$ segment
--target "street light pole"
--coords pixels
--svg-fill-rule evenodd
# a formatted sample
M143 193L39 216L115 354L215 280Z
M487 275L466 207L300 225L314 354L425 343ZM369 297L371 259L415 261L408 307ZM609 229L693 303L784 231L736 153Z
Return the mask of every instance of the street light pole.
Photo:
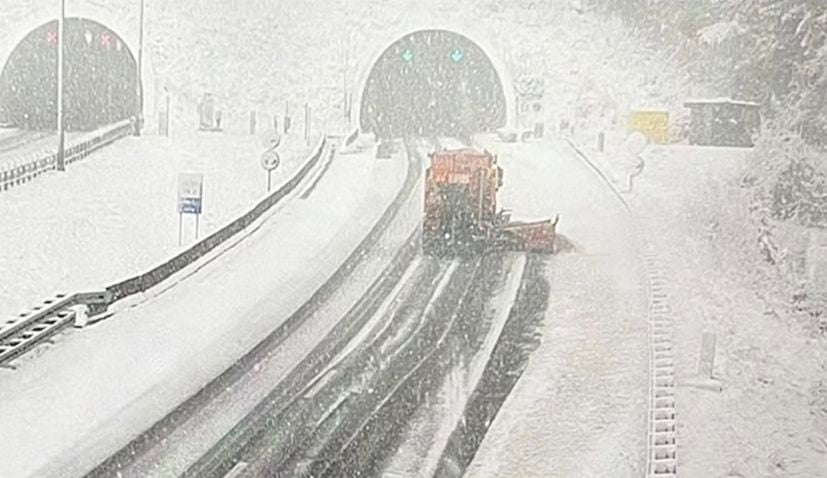
M144 0L140 0L139 23L139 38L137 63L136 82L136 115L135 128L134 132L135 136L140 136L143 118L143 105L142 84L141 80L142 72L143 50L144 22Z
M64 41L65 7L65 0L60 0L60 14L58 19L57 46L58 50L57 69L57 113L58 147L56 161L56 169L59 171L65 171L65 150L64 105Z

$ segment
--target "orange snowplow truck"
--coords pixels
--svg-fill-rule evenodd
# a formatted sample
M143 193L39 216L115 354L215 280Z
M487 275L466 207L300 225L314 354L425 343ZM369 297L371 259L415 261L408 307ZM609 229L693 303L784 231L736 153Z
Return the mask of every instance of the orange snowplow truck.
M557 219L531 222L510 222L509 215L497 207L497 192L503 183L503 169L497 165L497 158L489 152L466 149L436 151L429 156L431 162L426 174L423 232L423 249L426 254L437 255L450 255L460 253L482 253L492 250L512 250L553 253L554 247Z

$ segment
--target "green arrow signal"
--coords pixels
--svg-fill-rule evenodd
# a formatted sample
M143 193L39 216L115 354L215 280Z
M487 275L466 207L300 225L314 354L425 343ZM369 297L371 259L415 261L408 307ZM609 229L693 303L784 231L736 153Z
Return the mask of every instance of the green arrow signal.
M413 60L414 56L413 52L410 48L406 48L408 49L405 49L401 56L404 61L408 63L409 63Z
M464 52L459 48L454 48L451 53L450 56L453 62L456 63L460 63L464 58Z

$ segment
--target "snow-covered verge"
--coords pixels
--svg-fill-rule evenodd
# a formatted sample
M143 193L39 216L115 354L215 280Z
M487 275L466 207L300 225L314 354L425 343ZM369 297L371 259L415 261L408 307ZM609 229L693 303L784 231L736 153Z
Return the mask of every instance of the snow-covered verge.
M752 196L742 181L755 158L751 151L725 148L698 148L673 146L654 148L645 154L646 170L637 183L631 202L646 241L659 256L664 266L674 319L678 414L678 472L684 476L790 476L813 477L827 475L827 342L793 305L789 272L793 272L801 252L800 230L781 239L770 231L784 229L789 225L756 222L750 210ZM702 332L716 333L717 351L713 374L723 391L693 386L704 381L697 376ZM767 262L767 243L773 240L776 265Z
M827 169L823 165L824 152L805 143L798 135L771 130L760 137L739 185L745 190L750 222L757 234L756 240L762 259L758 277L761 282L761 295L776 309L781 309L794 315L810 330L827 336Z
M64 173L51 172L26 185L4 192L0 198L0 215L3 219L3 230L0 236L0 314L11 315L22 312L55 292L72 293L83 289L98 290L112 283L140 273L179 252L194 240L195 226L193 215L183 217L183 245L178 244L177 184L179 172L204 173L204 207L199 226L199 237L207 235L244 212L266 193L266 174L258 162L263 146L257 137L192 133L172 139L155 137L128 137L72 166ZM281 148L282 166L272 174L276 186L305 160L309 149L302 138L288 137Z
M681 386L678 390L679 435L678 472L685 476L824 476L827 472L824 378L827 374L820 295L826 290L820 274L813 273L813 263L826 261L822 229L804 227L794 219L782 222L770 217L770 204L781 190L782 204L798 212L821 209L814 201L801 201L802 196L824 194L819 178L805 168L792 174L808 188L789 188L782 173L805 157L816 174L819 154L769 128L752 153L743 150L673 147L653 149L643 156L644 167L631 196L636 213L641 219L640 235L648 239L667 267L675 314L679 385L695 378L702 330L708 326L718 331L719 355L715 373L723 380L724 392L720 395ZM640 164L628 144L623 112L639 104L668 109L679 126L686 114L680 107L681 98L709 94L704 88L689 84L676 68L620 25L584 16L573 16L568 23L580 26L578 34L595 40L571 42L571 72L589 71L589 80L583 83L586 94L562 99L562 106L573 105L573 110L552 107L551 111L570 111L574 129L564 132L600 166L620 189L628 188L628 176ZM605 154L597 153L597 132L606 131ZM798 199L797 204L783 201L791 196Z

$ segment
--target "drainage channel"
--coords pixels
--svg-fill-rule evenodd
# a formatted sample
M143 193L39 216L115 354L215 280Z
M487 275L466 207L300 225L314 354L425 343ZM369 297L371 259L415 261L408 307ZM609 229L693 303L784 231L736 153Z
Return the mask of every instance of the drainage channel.
M647 478L674 478L677 474L677 463L675 385L675 377L672 332L672 312L665 288L666 284L665 267L650 244L644 251L644 258L648 281L650 337L650 370L647 453Z

